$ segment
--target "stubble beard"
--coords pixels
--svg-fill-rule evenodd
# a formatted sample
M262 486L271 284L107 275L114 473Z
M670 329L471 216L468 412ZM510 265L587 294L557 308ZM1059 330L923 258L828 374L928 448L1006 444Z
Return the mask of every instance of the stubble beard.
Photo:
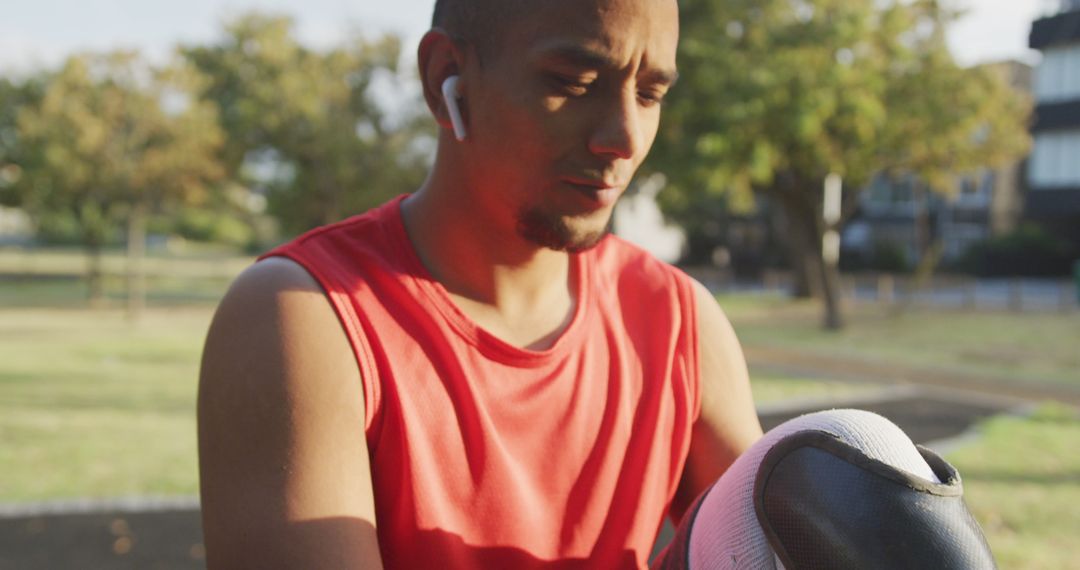
M612 220L610 215L601 230L582 231L570 226L562 216L553 214L545 211L538 206L524 208L518 215L517 226L518 234L527 241L536 245L558 251L564 251L570 253L577 253L589 250L599 244L611 231Z

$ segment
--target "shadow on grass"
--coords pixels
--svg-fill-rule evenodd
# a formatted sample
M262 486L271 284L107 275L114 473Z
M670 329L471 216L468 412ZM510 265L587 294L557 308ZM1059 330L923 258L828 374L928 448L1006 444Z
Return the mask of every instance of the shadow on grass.
M985 469L979 470L966 469L960 473L964 482L1021 484L1044 485L1071 485L1080 483L1080 471L1048 473L1047 474L1029 473L1004 470Z
M45 275L15 276L8 274L0 274L0 308L89 308L86 281L81 276L61 275ZM231 277L200 278L196 277L154 277L147 280L148 291L146 301L149 306L213 305L220 301L228 287ZM121 307L127 302L124 279L111 276L104 280L105 293L103 302L106 306Z

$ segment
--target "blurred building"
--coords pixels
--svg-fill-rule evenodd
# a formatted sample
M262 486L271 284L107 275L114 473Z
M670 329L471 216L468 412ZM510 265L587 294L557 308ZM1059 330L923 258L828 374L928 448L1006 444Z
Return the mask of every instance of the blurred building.
M869 265L875 265L873 257L883 255L890 257L901 256L911 263L918 263L921 254L931 243L940 242L942 258L946 261L958 260L972 245L1006 233L1015 228L1024 210L1024 161L1017 161L996 169L986 168L972 174L958 177L953 191L931 192L923 182L911 176L893 178L877 176L862 195L858 214L847 225L843 235L842 246L847 256L854 256ZM1031 92L1033 75L1031 66L1017 60L985 64L993 72L1003 74L1008 83L1020 91Z
M1034 145L1029 165L1027 180L1029 190L1026 201L1025 217L1037 222L1080 249L1080 0L1062 0L1059 12L1034 21L1028 44L1042 53L1042 59L1035 72L1034 89L1036 116L1032 126Z
M33 237L33 227L29 216L23 210L16 208L8 208L0 205L0 246L17 245L25 245L31 242Z
M613 222L613 233L637 245L662 260L671 263L678 261L682 256L686 247L686 235L682 229L667 223L655 198L667 182L662 175L653 175L633 187L616 205Z

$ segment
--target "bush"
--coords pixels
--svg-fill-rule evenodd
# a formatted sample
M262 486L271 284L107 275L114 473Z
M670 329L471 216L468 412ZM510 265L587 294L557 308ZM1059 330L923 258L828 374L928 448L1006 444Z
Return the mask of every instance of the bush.
M911 269L911 265L904 247L900 244L887 240L878 240L873 243L869 252L864 252L853 250L841 250L840 269L844 271L871 271L887 273L908 273Z
M172 232L188 240L223 244L244 247L252 241L253 233L249 225L226 212L203 209L188 208L180 211L173 221Z
M68 212L55 212L33 219L35 229L34 234L35 241L43 245L56 246L75 246L84 247L86 240L84 229L72 213ZM117 246L123 243L124 229L121 225L111 223L105 231L103 247Z
M1067 244L1053 237L1037 224L1023 224L1011 233L975 244L964 254L960 265L964 271L982 277L1028 276L1033 277L1066 276L1070 274L1073 254Z

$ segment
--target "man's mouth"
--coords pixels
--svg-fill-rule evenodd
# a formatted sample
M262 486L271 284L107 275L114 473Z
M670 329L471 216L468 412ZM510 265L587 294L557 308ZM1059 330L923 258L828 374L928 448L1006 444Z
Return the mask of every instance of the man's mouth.
M565 178L565 183L574 188L601 207L606 207L614 204L621 194L622 186L616 182L596 179L580 178Z

